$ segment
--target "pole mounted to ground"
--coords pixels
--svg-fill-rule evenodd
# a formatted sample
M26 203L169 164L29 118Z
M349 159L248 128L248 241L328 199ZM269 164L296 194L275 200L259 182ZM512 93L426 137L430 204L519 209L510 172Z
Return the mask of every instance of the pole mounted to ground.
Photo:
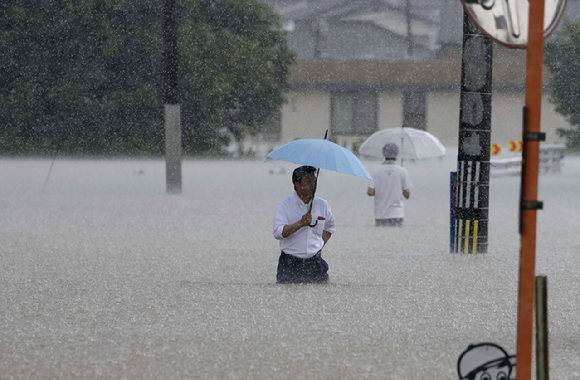
M526 60L526 86L524 116L520 211L520 228L521 240L518 305L517 350L517 364L516 380L531 380L532 362L533 326L535 287L536 231L536 218L537 210L542 208L542 202L537 201L538 189L539 159L539 146L546 136L540 132L542 84L544 33L544 0L529 0L529 21L528 40Z
M536 212L543 207L542 202L537 200L538 184L540 142L545 140L545 134L540 131L542 87L543 53L544 38L550 35L556 28L564 12L566 0L550 0L549 14L545 14L544 0L510 0L508 10L504 9L501 2L488 2L484 5L481 1L461 0L465 9L477 25L484 33L497 42L508 47L527 49L526 62L525 105L523 113L523 144L520 207L520 231L521 239L518 304L517 349L517 363L516 380L530 380L532 369L532 351L535 284L536 232Z
M452 245L454 253L486 253L488 242L489 166L491 126L492 72L492 61L493 47L492 42L471 20L464 12L463 25L463 39L459 125L457 169L454 185L453 223L454 239Z
M166 174L166 189L167 193L176 194L181 194L182 190L182 177L181 132L179 94L178 68L179 62L179 53L177 43L177 37L178 25L176 9L176 0L164 0L163 36L164 40L164 118L165 140Z

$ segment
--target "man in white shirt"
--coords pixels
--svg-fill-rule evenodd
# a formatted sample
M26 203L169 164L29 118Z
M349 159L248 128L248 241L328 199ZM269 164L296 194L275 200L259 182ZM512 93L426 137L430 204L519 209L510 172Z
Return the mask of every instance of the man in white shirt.
M273 226L273 235L280 243L281 254L279 260L277 272L277 283L322 283L328 281L328 264L321 257L321 251L335 231L335 221L329 205L326 200L313 196L316 188L316 168L309 166L302 166L295 169L292 175L292 180L295 190L293 195L280 201L276 209Z
M395 226L402 227L404 218L404 199L409 199L410 195L410 189L412 186L408 171L404 168L395 164L396 159L399 152L397 145L393 143L387 143L383 148L383 153L385 160L381 166L375 169L370 173L373 179L367 190L367 195L375 197L375 222L376 226Z

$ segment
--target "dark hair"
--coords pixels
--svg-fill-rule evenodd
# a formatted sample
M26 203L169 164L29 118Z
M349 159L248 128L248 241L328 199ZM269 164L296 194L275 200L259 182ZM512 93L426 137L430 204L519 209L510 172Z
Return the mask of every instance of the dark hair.
M293 171L292 178L292 182L300 182L304 174L308 174L315 175L316 169L315 167L309 166L300 166Z
M394 160L397 156L399 152L399 148L398 147L395 143L390 142L385 144L382 150L383 155L386 159L390 159Z

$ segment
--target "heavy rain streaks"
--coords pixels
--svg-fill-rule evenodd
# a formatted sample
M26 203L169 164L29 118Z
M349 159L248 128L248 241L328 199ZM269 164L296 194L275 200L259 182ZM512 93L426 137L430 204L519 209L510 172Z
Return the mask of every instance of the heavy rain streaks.
M163 0L33 2L2 0L0 12L0 379L144 378L211 379L392 379L457 378L457 358L470 344L490 340L515 353L519 247L518 216L519 176L491 177L489 192L473 200L490 202L487 254L449 254L449 173L455 170L459 148L471 155L486 155L481 143L511 143L520 138L524 56L494 48L494 90L459 95L463 9L457 0L380 0L372 3L335 0L176 0L178 64L179 99L180 109L170 110L174 120L181 118L182 180L181 194L166 194L163 67ZM369 172L381 163L358 152L365 138L376 131L403 127L422 129L438 137L448 150L445 158L404 160L413 183L411 198L406 203L404 228L376 228L367 180L321 169L317 194L330 202L337 229L322 255L330 265L330 282L323 285L276 285L279 246L271 231L277 201L292 194L291 173L297 165L262 159L267 153L292 140L325 137L360 156ZM567 153L559 172L542 173L539 191L545 207L538 215L537 272L549 278L550 366L553 379L580 379L579 216L580 157ZM579 39L574 24L568 24L568 37L547 49L546 62L557 81L542 106L548 142L578 142L577 71L573 42ZM491 121L484 111L494 96L493 140L470 128ZM473 74L492 73L469 66L466 87L476 91L483 85ZM471 126L461 141L456 138L459 123ZM467 54L473 57L483 47L474 42ZM566 15L577 19L580 5L570 1L575 10Z
M338 229L323 254L331 266L329 285L275 285L278 248L271 231L273 211L279 198L292 190L289 176L294 166L283 162L184 160L184 193L178 197L165 194L162 160L57 160L44 195L40 191L51 160L9 159L1 160L0 198L5 219L0 230L2 264L0 314L3 341L1 365L3 376L18 378L150 377L237 378L395 378L454 377L457 357L471 342L495 341L513 353L515 342L519 236L517 232L518 177L493 177L490 198L490 247L486 255L449 255L448 250L448 174L454 167L453 151L443 160L410 162L406 165L414 182L414 196L408 203L405 228L393 230L374 227L372 203L366 196L366 180L327 171L322 173L318 193L332 204ZM538 221L538 272L548 275L550 287L550 354L552 375L556 378L575 378L578 366L579 303L574 291L580 286L577 227L580 204L575 196L580 176L580 159L569 156L560 174L543 175L540 191L546 206ZM378 161L363 161L371 170Z

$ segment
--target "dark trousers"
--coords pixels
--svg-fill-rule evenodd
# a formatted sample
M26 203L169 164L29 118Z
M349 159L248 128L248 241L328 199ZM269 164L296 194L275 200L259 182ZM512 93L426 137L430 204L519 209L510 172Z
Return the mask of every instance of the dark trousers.
M323 283L328 281L329 277L327 273L328 269L328 265L325 260L322 259L320 251L313 258L303 259L281 252L277 270L277 283Z
M375 224L377 227L380 226L391 226L402 227L403 225L403 218L392 218L390 219L375 219Z

